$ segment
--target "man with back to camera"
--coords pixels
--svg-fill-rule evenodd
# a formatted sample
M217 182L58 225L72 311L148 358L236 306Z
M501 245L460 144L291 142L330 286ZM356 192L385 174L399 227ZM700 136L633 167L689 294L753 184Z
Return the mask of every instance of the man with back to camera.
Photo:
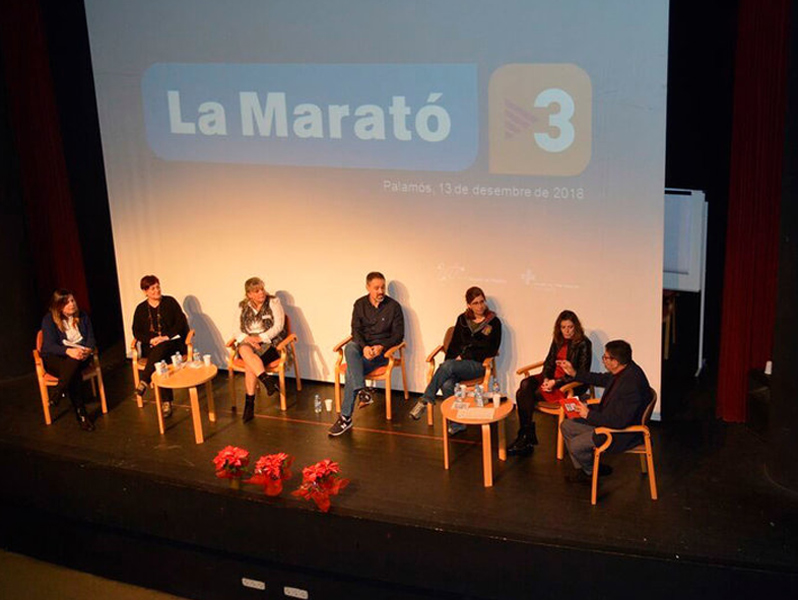
M628 342L621 340L614 340L606 343L602 360L608 373L599 373L577 370L567 360L557 361L566 373L582 383L605 388L600 403L589 407L578 400L574 400L578 407L579 418L565 420L561 426L563 438L576 471L574 475L567 476L568 481L586 483L592 482L594 449L602 443L604 436L598 436L593 432L597 426L619 429L640 423L644 412L651 399L651 392L648 380L640 367L632 361L632 349ZM639 434L614 434L610 452L620 452L639 444ZM607 465L601 464L599 475L609 475L613 469Z
M352 427L352 417L356 395L362 407L374 402L365 384L364 375L388 363L388 359L384 355L386 350L402 342L404 335L404 322L402 308L400 304L385 294L386 282L383 274L375 271L368 274L366 278L367 295L360 298L354 303L352 317L351 330L352 340L345 346L344 351L347 367L343 401L340 415L328 432L328 436L337 437Z

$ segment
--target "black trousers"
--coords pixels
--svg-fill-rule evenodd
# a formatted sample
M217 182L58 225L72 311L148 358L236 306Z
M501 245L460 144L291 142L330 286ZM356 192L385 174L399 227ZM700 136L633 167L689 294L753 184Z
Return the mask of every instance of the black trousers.
M56 398L66 392L73 406L76 410L84 407L85 405L81 390L82 378L82 371L91 364L92 358L80 361L67 356L62 357L57 355L44 355L43 360L47 372L58 377L59 381L55 389Z
M170 364L171 356L178 352L182 355L187 353L187 348L183 339L165 341L155 346L145 348L145 344L142 344L142 353L147 360L145 368L140 375L140 380L149 385L153 373L155 369L155 364L163 360ZM161 388L161 394L162 400L171 402L173 398L173 390L166 388Z
M539 391L541 381L538 376L533 375L525 378L522 380L516 393L516 400L519 419L519 430L522 431L532 427L535 404L543 399Z

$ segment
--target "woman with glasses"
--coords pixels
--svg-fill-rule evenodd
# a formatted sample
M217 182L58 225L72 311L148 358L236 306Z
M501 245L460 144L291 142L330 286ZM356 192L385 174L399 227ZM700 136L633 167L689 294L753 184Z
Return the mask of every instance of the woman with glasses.
M465 294L466 310L457 317L452 338L447 349L444 362L437 369L421 398L410 412L412 418L418 420L426 409L427 404L434 404L436 394L440 389L445 399L453 395L455 386L458 382L484 377L485 371L483 360L497 355L501 341L501 321L487 305L484 292L478 287L470 287ZM454 435L466 429L464 424L449 422L449 434Z

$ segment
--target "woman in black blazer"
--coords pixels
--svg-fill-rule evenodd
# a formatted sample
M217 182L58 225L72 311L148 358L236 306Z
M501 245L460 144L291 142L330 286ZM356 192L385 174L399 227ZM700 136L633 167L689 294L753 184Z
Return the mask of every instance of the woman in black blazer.
M592 344L585 334L578 316L573 311L565 310L558 315L554 325L552 342L541 373L528 377L521 381L516 397L519 419L519 430L517 438L509 445L507 450L509 455L527 455L532 453L538 442L533 417L535 406L538 402L545 403L556 408L564 397L559 388L575 380L556 364L558 360L567 360L578 370L589 371L592 359ZM574 390L575 395L579 395L585 391L588 386L580 386Z
M58 377L59 382L54 391L52 403L57 404L64 395L68 396L75 410L79 426L85 431L92 431L94 427L87 415L81 390L82 372L90 363L96 344L91 323L87 314L80 310L72 293L65 289L58 289L53 294L50 305L50 311L42 318L42 343L41 354L47 372Z

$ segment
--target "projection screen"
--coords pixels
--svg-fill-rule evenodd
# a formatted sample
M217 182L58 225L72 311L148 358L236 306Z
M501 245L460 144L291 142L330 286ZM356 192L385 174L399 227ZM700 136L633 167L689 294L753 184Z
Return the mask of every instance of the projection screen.
M425 385L424 359L464 307L464 291L473 284L482 287L505 326L498 367L503 390L516 390L515 368L546 356L556 315L565 307L577 312L594 344L593 370L601 370L602 343L614 338L627 338L653 386L659 388L668 2L664 0L481 1L461 0L378 2L367 0L210 1L206 0L85 0L127 342L134 306L143 299L138 283L142 274L158 274L165 292L181 301L197 334L197 345L221 365L245 279L256 274L282 299L298 336L302 376L330 382L334 364L333 346L349 333L352 302L365 292L365 273L377 269L387 275L389 293L404 305L410 386L419 392Z

